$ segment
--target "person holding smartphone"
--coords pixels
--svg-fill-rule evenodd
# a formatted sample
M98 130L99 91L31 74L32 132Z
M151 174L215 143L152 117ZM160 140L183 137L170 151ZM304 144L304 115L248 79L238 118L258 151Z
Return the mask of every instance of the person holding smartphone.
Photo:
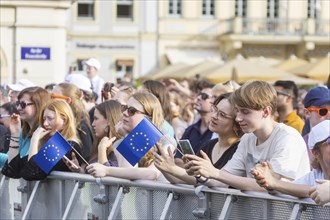
M233 107L229 98L230 93L228 93L220 96L216 99L211 108L211 120L209 125L209 129L217 134L219 138L210 140L202 147L200 152L196 153L199 157L201 152L205 152L211 160L212 165L217 168L220 169L228 162L236 151L242 133L234 119L235 119ZM212 186L212 182L208 182L207 179L200 176L190 176L187 174L185 169L179 166L175 165L173 153L169 150L167 155L163 149L159 149L160 154L155 154L155 165L171 183L185 183L193 185L201 183Z

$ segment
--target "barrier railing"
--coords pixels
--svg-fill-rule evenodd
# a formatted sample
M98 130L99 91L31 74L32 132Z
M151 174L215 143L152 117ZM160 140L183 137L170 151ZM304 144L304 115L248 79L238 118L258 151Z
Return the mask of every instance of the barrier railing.
M266 193L252 192L243 192L234 189L212 188L201 186L195 188L187 185L176 185L158 182L141 180L133 181L109 177L101 178L94 178L89 175L60 172L53 172L46 180L29 182L21 179L11 179L0 175L0 219L330 219L330 205L323 207L318 206L310 199L301 200L290 196L273 196Z

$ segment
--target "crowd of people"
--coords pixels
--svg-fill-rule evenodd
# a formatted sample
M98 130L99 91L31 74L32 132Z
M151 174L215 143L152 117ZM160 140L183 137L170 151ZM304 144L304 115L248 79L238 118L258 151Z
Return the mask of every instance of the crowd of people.
M241 85L231 80L227 82L216 84L200 79L178 81L174 79L158 80L145 80L138 88L129 80L118 83L105 82L96 72L102 67L94 57L83 62L86 67L87 76L70 72L60 84L48 84L44 89L25 79L1 87L0 102L0 165L2 174L12 178L23 178L27 180L43 180L50 174L39 167L34 158L46 142L58 131L70 144L72 148L51 170L90 174L96 177L110 176L132 180L141 179L217 187L229 187L242 190L264 191L273 194L282 193L300 197L310 197L320 206L330 201L330 89L325 86L316 86L302 93L293 81L279 80L272 85L263 81L248 81ZM123 140L144 118L148 118L164 135L141 159L136 166L132 166L117 149ZM185 154L177 140L189 140L195 154Z

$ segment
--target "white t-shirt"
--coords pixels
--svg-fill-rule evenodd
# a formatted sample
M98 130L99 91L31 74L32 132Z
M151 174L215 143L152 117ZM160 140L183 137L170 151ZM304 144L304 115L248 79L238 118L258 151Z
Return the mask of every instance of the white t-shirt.
M101 92L103 87L105 83L105 81L98 75L96 75L92 80L91 78L92 87L93 85L93 90L98 96L97 103L101 103Z
M275 128L268 139L263 143L257 146L256 147L257 137L252 133L247 133L242 137L237 150L232 159L225 165L224 170L237 176L252 177L249 170L254 167L258 163L269 161L274 171L282 176L287 178L296 179L304 175L310 171L309 161L305 143L302 137L295 129L281 123L275 127Z
M320 170L316 169L314 169L302 177L294 181L293 183L300 184L302 184L312 186L318 185L318 183L314 180L319 179L325 179L324 173Z

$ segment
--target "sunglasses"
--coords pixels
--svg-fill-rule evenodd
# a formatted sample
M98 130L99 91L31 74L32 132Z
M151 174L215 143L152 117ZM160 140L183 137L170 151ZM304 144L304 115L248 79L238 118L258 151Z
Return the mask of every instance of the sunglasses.
M314 111L318 112L319 116L323 117L324 116L325 116L329 113L330 109L330 108L324 108L326 107L322 108L314 107L310 107L306 109L309 111Z
M200 96L202 100L206 100L210 97L209 94L201 92L197 95Z
M0 114L0 118L7 118L11 116L12 115L6 114L2 114L4 115Z
M30 105L34 105L36 103L27 103L23 101L22 102L18 101L16 101L16 107L22 106L20 107L23 109L24 109L28 106Z
M127 110L127 112L130 117L136 114L137 113L138 113L142 114L147 115L147 114L143 112L138 110L135 108L131 106L129 107L126 105L121 105L121 109L123 113L124 112Z

